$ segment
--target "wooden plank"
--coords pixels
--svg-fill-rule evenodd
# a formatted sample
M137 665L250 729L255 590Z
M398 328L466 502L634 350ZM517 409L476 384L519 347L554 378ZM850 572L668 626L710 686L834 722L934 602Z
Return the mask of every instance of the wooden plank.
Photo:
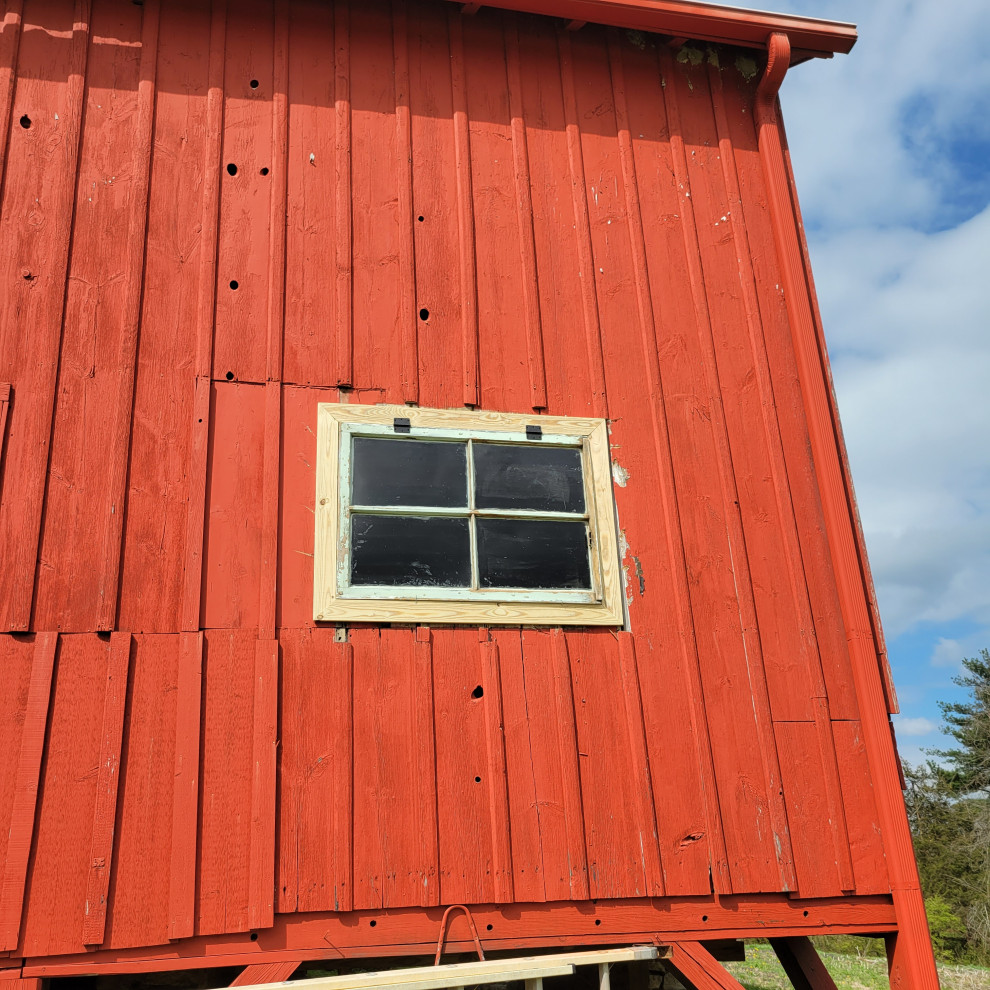
M261 175L261 168L272 166L273 104L273 34L274 0L246 0L227 6L223 78L222 158L210 168L220 167L220 201L212 374L215 379L259 383L266 380L268 359L267 327L269 315L269 281L273 273L269 236L273 183L280 177ZM258 24L268 25L264 31L258 31ZM245 327L259 329L245 334Z
M263 463L261 483L261 499L258 631L259 640L273 640L276 632L278 594L279 526L281 484L282 388L279 381L267 381L264 390Z
M208 476L208 509L205 540L202 624L204 628L258 628L260 615L263 515L265 508L263 498L265 461L257 455L263 448L266 431L265 419L267 386L217 382L213 388Z
M883 934L894 930L897 923L889 894L870 897L800 900L780 895L742 895L719 903L712 897L600 901L589 911L587 904L561 903L473 906L472 913L489 950L543 950L549 941L564 938L574 946L600 946L605 938L616 938L627 944L736 938L766 937L768 922L778 937L842 932ZM154 946L116 952L82 953L62 958L31 959L26 976L59 976L94 972L95 963L101 972L156 972L224 965L242 966L263 960L326 959L329 944L338 959L431 954L436 948L437 916L417 906L403 909L365 911L346 918L334 911L278 916L272 929L253 941L248 933L198 937L163 946ZM456 923L446 951L468 953L473 945L466 924Z
M248 888L248 927L254 929L271 927L274 917L276 837L276 753L277 739L279 650L278 641L258 640L255 650L251 799L251 823Z
M208 38L211 18L209 4L198 6L185 2L163 4L160 12L154 117L154 141L172 149L172 155L153 154L149 194L143 300L138 345L118 623L118 628L162 633L182 629L183 574L194 425L194 370L200 266L197 256L186 257L190 245L199 245L209 234L200 228L203 221L203 186L210 186L211 176L203 176L205 149L211 138L207 125L209 44L190 49L187 43L190 34Z
M90 876L91 833L97 801L98 769L104 733L104 710L110 642L91 633L59 636L30 863L25 889L24 908L19 953L25 956L84 951L82 936L87 888Z
M876 805L873 783L859 721L834 721L832 727L842 800L848 825L849 844L856 891L858 895L877 893L891 889L883 850L882 831Z
M335 642L333 629L281 630L282 662L281 742L279 760L279 821L278 912L334 910L353 903L351 849L353 805L353 645Z
M283 345L283 380L302 384L331 382L334 376L333 329L334 294L325 283L326 273L334 271L333 207L334 123L332 59L329 54L334 50L332 6L297 2L290 7L288 93L287 203L285 334Z
M288 129L289 69L288 54L290 17L288 0L275 0L272 104L271 164L267 175L271 184L269 211L269 251L271 263L268 284L266 380L270 382L282 380L285 313L288 171Z
M92 44L88 62L83 128L81 132L55 402L35 596L33 626L40 629L89 630L99 626L107 555L105 540L111 514L122 518L124 509L110 483L115 466L108 460L122 449L115 430L129 431L130 423L116 420L116 397L121 381L120 361L130 281L141 276L140 262L134 271L132 221L143 193L139 142L146 137L137 126L138 50L141 42L143 11L97 2L92 8L91 31L94 38L114 37L120 44ZM79 581L81 573L94 575L91 580Z
M524 668L521 629L511 628L493 628L490 633L498 648L502 690L502 699L514 896L520 902L541 902L547 899L547 866L554 870L554 892L561 890L569 896L560 801L538 788L537 778L541 778L547 752L556 754L556 730L549 708L549 642L545 633L539 638L547 644L545 650L532 652L540 655ZM549 833L551 818L557 827L558 844L550 846L550 855L544 860L542 844L542 824L545 816ZM550 784L559 786L559 775L550 772L548 776ZM533 745L531 735L542 735L542 741Z
M770 943L788 977L796 990L837 990L836 985L829 974L810 939L805 936L780 939L771 938Z
M595 416L606 416L608 408L598 300L595 282L595 264L592 245L585 169L582 150L571 35L566 30L558 33L560 67L570 179L577 236L580 284L591 391L591 407Z
M658 834L644 724L643 705L634 637L628 631L618 632L620 671L633 778L630 782L637 805L636 820L640 830L639 846L642 851L644 875L650 896L664 896L665 886L658 842Z
M0 383L0 466L2 466L3 453L7 437L7 425L8 421L11 397L11 387L9 383ZM0 472L0 489L2 489L3 476Z
M334 95L335 117L334 140L334 237L335 259L334 270L334 354L335 364L333 385L351 385L353 381L353 254L351 144L350 45L349 33L350 2L342 2L334 5Z
M104 943L110 875L114 858L114 837L121 763L121 752L132 642L132 635L127 632L114 632L111 636L107 663L102 735L97 776L97 793L94 813L82 933L82 942L87 945L99 945Z
M547 396L534 235L534 219L526 123L523 114L518 25L516 19L510 15L505 19L505 51L511 119L511 137L515 178L518 232L519 256L523 287L523 318L525 322L530 384L530 404L535 409L546 409Z
M418 829L421 844L420 861L424 877L421 885L420 905L427 906L439 904L439 841L437 827L436 749L435 740L432 648L432 637L428 627L416 627L414 653L413 704L414 750L417 756L416 777L417 781L416 798Z
M412 203L415 217L415 312L417 317L418 401L424 407L451 408L463 406L463 376L456 371L462 367L461 296L459 280L450 276L459 270L456 157L450 70L450 49L446 11L437 4L407 6L407 45L409 64L409 95L412 173Z
M255 670L257 641L255 628L239 630L208 630L205 635L202 736L200 763L201 780L198 831L198 874L196 886L196 930L199 935L250 930L254 891L260 875L254 839L254 812L260 809L261 791L255 788Z
M152 635L134 634L130 672L129 696L125 712L122 771L118 791L111 889L103 948L117 949L166 943L169 937L171 886L185 875L195 880L195 804L190 819L193 842L187 845L188 853L173 863L173 842L183 827L175 824L175 790L183 787L189 768L181 765L176 772L176 721L184 706L195 704L197 742L199 694L191 701L180 680L183 665L182 634ZM192 900L190 887L190 920Z
M118 377L108 455L108 486L110 503L104 517L102 566L98 587L97 630L114 629L119 606L122 547L133 419L138 342L144 286L148 201L151 173L160 6L157 0L146 0L141 9L141 54L138 72L136 117L132 139L133 159L132 165L133 187L128 205L127 247L124 277L126 287L115 369ZM115 85L120 88L122 81L115 78Z
M391 3L352 4L349 23L351 130L352 268L352 325L354 382L360 387L371 387L372 401L411 402L416 399L416 312L411 257L408 252L416 222L408 195L409 150L400 158L396 106L396 27L391 18ZM323 273L317 275L317 292L322 289ZM322 377L321 384L334 380L330 377Z
M462 17L452 8L448 15L451 56L451 85L453 97L453 118L455 142L455 164L457 188L457 205L462 348L463 402L467 406L477 405L479 400L478 372L479 356L478 279L476 260L474 202L472 178L472 163Z
M744 990L741 984L698 942L678 941L671 946L672 950L671 961L673 965L695 990Z
M185 543L181 625L183 631L199 631L201 618L211 413L214 320L215 316L221 157L224 122L224 58L226 39L226 0L212 0L209 50L208 89L205 130L207 137L203 167L202 231L196 323L195 376L194 384Z
M28 864L35 830L36 810L41 762L51 695L52 675L58 639L58 633L36 633L30 680L24 712L17 767L0 893L0 950L16 949L21 924Z
M22 26L23 0L10 0L6 5L3 19L0 23L0 190L3 187L8 146L11 133L11 119L14 97L18 52Z
M485 738L487 753L487 780L493 864L494 894L496 903L509 903L513 901L513 872L510 837L510 827L501 677L498 644L489 639L487 628L480 629L481 672L481 684L484 690Z
M31 617L53 417L73 211L90 29L90 0L75 0L75 4L60 2L45 12L45 30L24 30L17 57L26 64L47 65L46 73L19 76L13 115L27 120L27 126L11 127L6 162L7 176L0 204L0 280L7 288L0 303L0 380L12 383L16 396L4 460L6 477L18 480L0 492L0 616L0 629L27 630ZM53 42L52 32L61 32L71 43ZM12 332L17 326L32 326L31 335Z

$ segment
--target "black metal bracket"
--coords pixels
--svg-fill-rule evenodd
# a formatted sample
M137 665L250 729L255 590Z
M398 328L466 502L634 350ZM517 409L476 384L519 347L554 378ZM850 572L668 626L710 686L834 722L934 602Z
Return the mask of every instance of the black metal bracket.
M542 439L542 428L538 425L526 425L526 438L529 440L538 440Z
M397 417L393 419L393 428L395 433L410 433L411 427L411 422L409 418Z

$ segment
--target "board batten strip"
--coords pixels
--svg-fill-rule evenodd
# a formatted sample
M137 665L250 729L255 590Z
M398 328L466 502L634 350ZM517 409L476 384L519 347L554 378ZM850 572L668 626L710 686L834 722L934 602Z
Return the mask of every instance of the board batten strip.
M558 30L558 44L568 155L568 163L570 172L582 298L592 400L591 405L594 417L607 418L607 396L601 333L600 315L598 305L589 210L586 195L586 183L577 106L571 38L567 30Z
M205 131L207 135L204 175L200 253L200 279L198 292L193 416L191 431L189 475L189 497L187 508L181 625L183 631L197 631L200 626L207 482L207 469L211 403L214 320L215 316L219 212L220 204L220 172L224 110L223 90L226 29L226 0L213 0L210 34L209 75Z
M259 640L265 641L274 639L276 634L278 567L278 542L281 470L281 384L276 381L267 381L265 388L262 494L260 597L259 606Z
M276 772L276 756L278 705L278 667L279 643L273 639L256 643L254 687L251 816L251 842L249 858L248 922L249 928L265 928L273 925L275 892Z
M740 618L740 632L746 647L746 663L749 674L765 789L780 879L784 890L796 892L797 882L787 818L782 794L779 760L773 735L773 727L752 589L752 582L747 560L726 428L717 369L717 363L697 223L691 196L687 153L683 139L676 85L667 84L663 91L669 126L669 138L675 179L685 220L683 225L686 255L692 294L698 316L699 344L713 379L708 382L712 414L712 435L715 440L719 467L719 483L725 508L726 536L732 552ZM673 54L665 48L659 54L662 76L674 79Z
M174 772L168 920L168 938L173 939L193 936L195 920L195 890L197 873L197 838L199 803L199 778L201 737L202 675L204 636L202 632L186 632L181 635L177 672Z
M418 343L418 325L416 308L414 210L413 195L412 135L406 0L394 0L392 7L393 31L393 54L395 73L396 155L398 163L399 284L400 300L400 324L402 348L401 367L403 401L414 404L419 398ZM476 382L473 394L477 398Z
M334 94L335 116L334 149L334 243L335 251L334 286L335 312L334 385L351 386L353 377L353 250L351 133L349 3L339 2L334 4Z
M98 630L114 629L120 588L120 570L134 401L139 336L144 283L149 193L152 163L154 111L160 13L159 0L145 0L142 9L142 29L133 166L134 183L131 195L125 268L126 291L123 324L116 367L119 378L113 416L113 426L109 442L108 487L110 499L104 526L103 547L103 568L99 583L97 625Z
M478 404L479 333L477 291L475 225L466 80L463 40L463 15L452 7L448 14L451 57L451 73L458 223L460 295L462 330L463 404L472 407Z
M2 492L3 480L2 465L3 467L3 454L5 443L11 396L11 387L9 383L0 383L0 492Z
M622 631L618 633L621 678L633 773L632 785L637 802L637 824L639 828L642 863L648 896L664 896L665 885L660 854L656 817L646 739L641 689L634 638L630 632Z
M574 705L570 660L565 635L558 627L551 632L553 684L563 803L571 897L576 900L587 900L590 896L585 828L581 787L576 719Z
M0 951L16 949L22 915L26 878L34 832L37 800L47 720L51 697L52 679L58 636L55 632L36 633L32 666L18 758L6 854L0 889Z
M342 733L338 740L338 765L342 770L335 775L336 790L331 841L335 868L334 883L334 910L342 912L353 910L354 894L353 868L354 814L354 713L353 696L354 674L354 651L351 642L340 645L344 673L342 690L334 700L333 724L341 727Z
M0 195L3 189L15 85L17 60L22 23L23 5L22 0L7 0L3 21L0 25Z
M289 0L275 0L275 19L273 65L272 124L272 151L269 238L270 264L268 288L267 369L267 381L281 381L283 374L283 351L285 311L287 222L288 198L288 135L289 119L288 98L289 76L288 52L289 38Z
M75 223L75 191L80 151L86 87L85 83L90 35L91 0L76 0L74 7L69 75L66 87L67 118L64 159L59 170L60 184L52 190L52 205L45 215L56 218L50 244L51 266L46 265L45 286L53 296L56 289L60 303L50 308L57 314L58 325L32 326L33 335L52 344L53 353L36 356L47 371L42 390L39 437L43 436L44 455L33 464L25 464L18 481L20 501L24 507L15 523L3 527L9 531L6 535L0 529L0 556L7 579L0 581L0 617L6 615L3 628L15 631L30 629L36 572L40 550L41 524L49 474L62 335L66 311L66 287L71 244ZM44 460L44 470L40 470L39 460Z
M673 494L676 490L663 386L659 362L655 311L651 293L642 210L628 115L625 75L618 38L613 30L609 39L609 53L620 160L625 194L644 359L652 400L650 404L657 461L663 481L659 495L663 509L668 550L678 590L678 607L681 628L694 629L682 538L674 539L681 531L679 510ZM685 665L691 679L692 728L701 758L700 771L704 794L712 886L717 894L729 893L730 888L727 854L719 804L713 756L697 652L691 640L683 643Z
M729 222L738 261L739 280L749 333L757 386L764 415L763 423L782 535L786 553L787 570L792 599L802 628L814 631L815 620L807 590L810 578L804 570L795 507L791 497L782 439L775 411L776 407L758 296L752 252L739 180L734 146L730 133L720 70L709 65L708 72L723 177L730 206ZM841 789L824 674L817 637L809 636L807 667L812 683L815 716L836 861L841 888L849 892L855 887L849 836Z
M130 632L114 632L111 637L108 659L97 787L82 934L82 944L94 946L104 942L110 873L113 860L113 848L122 742L132 638Z
M417 819L421 845L421 862L424 873L420 906L432 906L440 904L438 810L437 803L432 644L431 633L429 627L417 627L415 634L414 661L413 706L418 776L416 794L418 805Z
M504 722L499 652L497 643L488 639L488 629L483 629L481 647L482 682L485 708L489 806L492 848L494 893L496 903L511 903L513 899L513 881Z
M505 14L505 44L518 227L520 259L530 378L531 404L534 409L546 409L547 395L543 337L539 292L530 165L523 101L523 91L520 60L518 24L515 15Z

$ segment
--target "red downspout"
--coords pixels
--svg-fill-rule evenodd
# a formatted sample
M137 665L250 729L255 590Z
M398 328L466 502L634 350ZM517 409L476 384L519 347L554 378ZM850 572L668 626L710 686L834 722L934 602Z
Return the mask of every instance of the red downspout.
M805 407L814 462L820 486L827 533L836 576L862 722L863 736L872 775L898 929L888 948L891 986L920 990L936 990L939 986L900 782L899 763L890 733L883 685L845 473L838 452L838 420L827 383L826 356L819 343L782 140L777 95L790 62L790 43L786 34L773 33L768 40L768 62L757 92L755 110L759 152L765 177L772 226Z

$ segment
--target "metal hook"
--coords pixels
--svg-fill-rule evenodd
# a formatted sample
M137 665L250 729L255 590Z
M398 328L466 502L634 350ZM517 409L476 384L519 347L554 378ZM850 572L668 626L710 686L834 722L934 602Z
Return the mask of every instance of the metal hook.
M451 905L445 910L441 922L434 965L439 965L443 950L446 931L449 917L452 912L458 910L463 911L467 919L478 956L480 961L486 961L475 923L469 909L463 905Z

